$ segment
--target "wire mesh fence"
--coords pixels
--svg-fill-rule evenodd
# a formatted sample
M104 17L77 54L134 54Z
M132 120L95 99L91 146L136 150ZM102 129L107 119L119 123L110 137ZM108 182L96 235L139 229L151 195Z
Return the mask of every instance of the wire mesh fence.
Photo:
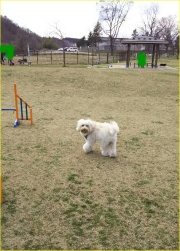
M126 52L121 52L112 54L110 53L101 52L103 53L78 52L74 53L64 52L57 52L52 51L48 52L40 52L36 51L31 53L30 57L28 57L22 53L18 53L15 59L14 58L15 62L17 57L17 63L20 58L27 58L27 60L32 62L34 64L50 64L55 65L59 64L64 66L69 64L74 65L80 64L85 65L106 64L116 63L121 61L125 61L126 57Z
M33 51L30 53L30 57L27 57L27 54L19 53L17 53L15 58L14 59L14 63L17 64L20 62L22 63L22 59L25 59L25 62L29 61L33 64L36 65L60 65L64 66L71 65L87 65L108 64L117 63L119 62L126 61L127 53L126 51L116 52L113 55L109 52L94 52L90 51L86 52L77 52L73 53L69 52L53 51ZM137 57L138 51L132 51L130 57L133 60L137 59ZM175 56L172 56L170 52L166 55L161 52L159 56L159 58L164 55L169 58ZM147 53L146 52L148 60L152 55Z

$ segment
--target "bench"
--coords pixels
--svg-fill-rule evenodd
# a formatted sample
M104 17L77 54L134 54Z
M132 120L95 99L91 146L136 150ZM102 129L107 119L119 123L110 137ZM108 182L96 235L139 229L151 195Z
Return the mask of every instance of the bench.
M152 63L148 62L147 63L147 67L150 65L152 68Z
M152 66L152 63L146 63L147 68L149 65ZM138 68L142 66L140 66L138 64L138 62L137 64ZM134 65L134 69L136 65L136 64L135 62ZM130 65L131 67L131 64ZM144 68L144 67L143 66L143 68Z
M18 61L21 66L23 63L23 66L25 62L26 64L27 62L28 66L31 66L31 61L27 61L27 59L26 58L22 59L19 59Z
M25 59L19 59L18 61L20 65L21 65L27 62L27 59L23 58Z

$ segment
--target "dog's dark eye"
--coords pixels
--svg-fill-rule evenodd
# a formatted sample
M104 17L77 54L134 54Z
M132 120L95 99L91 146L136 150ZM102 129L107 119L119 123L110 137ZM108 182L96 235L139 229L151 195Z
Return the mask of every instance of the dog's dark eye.
M84 125L83 123L82 127L84 127L84 126L88 128L89 128L89 125Z

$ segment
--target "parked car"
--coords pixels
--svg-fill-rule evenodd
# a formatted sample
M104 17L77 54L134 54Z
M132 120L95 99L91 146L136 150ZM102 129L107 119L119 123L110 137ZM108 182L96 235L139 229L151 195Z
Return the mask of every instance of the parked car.
M63 48L59 48L58 51L62 51L63 53ZM68 47L64 47L64 51L67 51Z
M68 49L67 47L67 52L78 52L78 48L76 47L69 47Z

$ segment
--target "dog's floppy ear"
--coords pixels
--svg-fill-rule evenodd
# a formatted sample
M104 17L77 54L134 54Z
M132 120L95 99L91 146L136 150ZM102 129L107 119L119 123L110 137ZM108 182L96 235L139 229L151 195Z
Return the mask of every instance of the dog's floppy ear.
M79 131L80 131L81 126L83 123L83 119L81 119L78 121L77 122L76 130Z
M94 129L94 122L92 120L88 119L87 122L87 123L89 127L89 131L92 132Z

